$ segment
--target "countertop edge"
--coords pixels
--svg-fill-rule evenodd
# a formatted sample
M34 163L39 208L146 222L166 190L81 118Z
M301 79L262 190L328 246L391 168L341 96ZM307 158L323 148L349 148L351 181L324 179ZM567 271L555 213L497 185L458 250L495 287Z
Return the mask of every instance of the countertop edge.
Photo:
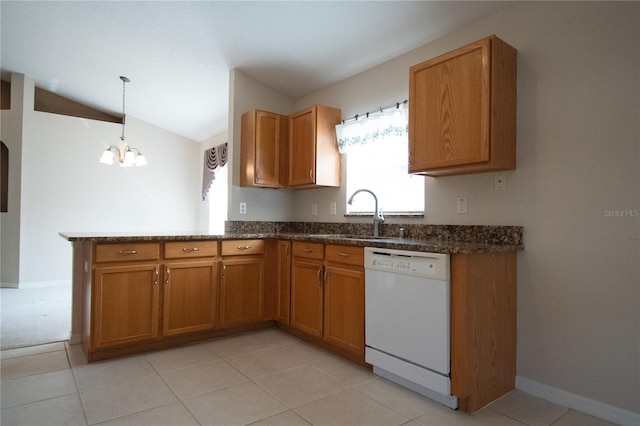
M455 254L494 253L524 250L524 244L501 244L450 240L439 238L420 239L398 238L378 238L353 236L348 237L327 235L321 236L315 236L306 234L278 233L268 233L240 234L234 233L218 235L161 234L155 235L134 235L98 233L93 234L85 233L60 232L59 235L70 242L123 243L132 242L193 241L256 239L275 239L366 247L388 248L393 249L413 251Z

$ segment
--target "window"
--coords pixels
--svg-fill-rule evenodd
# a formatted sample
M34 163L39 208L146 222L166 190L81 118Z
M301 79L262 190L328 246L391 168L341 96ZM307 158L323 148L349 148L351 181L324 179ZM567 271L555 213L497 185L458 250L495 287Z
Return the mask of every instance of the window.
M369 189L376 194L380 208L387 214L424 213L425 178L421 176L408 174L408 141L406 111L401 104L398 108L361 119L356 120L337 126L338 136L341 152L346 154L346 181L347 198L358 189ZM372 214L374 210L374 197L359 193L354 199L352 205L347 204L347 214Z
M225 233L225 222L227 219L228 181L228 168L226 165L216 169L215 178L212 182L209 191L208 201L209 205L209 234L214 235L221 235Z

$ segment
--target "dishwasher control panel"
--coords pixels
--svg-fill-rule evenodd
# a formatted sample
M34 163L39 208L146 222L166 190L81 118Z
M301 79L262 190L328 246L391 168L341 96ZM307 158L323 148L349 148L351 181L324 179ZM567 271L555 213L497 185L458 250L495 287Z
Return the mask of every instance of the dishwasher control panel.
M449 254L407 251L390 249L370 248L365 248L365 269L385 271L392 273L412 275L441 280L448 280L449 276Z

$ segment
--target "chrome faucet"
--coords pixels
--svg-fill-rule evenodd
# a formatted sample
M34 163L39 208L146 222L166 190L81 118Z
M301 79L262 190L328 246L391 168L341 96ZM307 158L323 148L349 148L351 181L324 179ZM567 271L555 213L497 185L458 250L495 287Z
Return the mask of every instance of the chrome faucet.
M382 212L378 210L378 201L377 197L371 190L365 189L359 189L352 194L347 203L351 205L356 194L362 192L366 192L370 194L374 197L375 204L374 208L373 221L373 236L378 238L379 234L379 224L384 222L384 218Z

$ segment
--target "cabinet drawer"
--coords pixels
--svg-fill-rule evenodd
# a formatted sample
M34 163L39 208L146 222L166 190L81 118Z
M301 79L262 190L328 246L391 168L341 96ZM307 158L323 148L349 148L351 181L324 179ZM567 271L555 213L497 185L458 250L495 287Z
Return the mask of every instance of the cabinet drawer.
M155 260L159 258L160 251L160 247L159 243L124 243L122 244L100 244L96 246L96 262L107 262L149 260Z
M351 265L362 266L364 265L364 248L356 246L334 245L328 244L326 247L326 261L337 262Z
M301 257L321 260L324 259L324 244L320 243L294 242L293 243L292 252L294 257Z
M228 241L222 241L222 255L224 256L239 255L264 254L264 240L230 240Z
M177 242L169 242L165 243L165 258L182 258L205 257L213 257L217 255L218 251L218 241L179 241Z

